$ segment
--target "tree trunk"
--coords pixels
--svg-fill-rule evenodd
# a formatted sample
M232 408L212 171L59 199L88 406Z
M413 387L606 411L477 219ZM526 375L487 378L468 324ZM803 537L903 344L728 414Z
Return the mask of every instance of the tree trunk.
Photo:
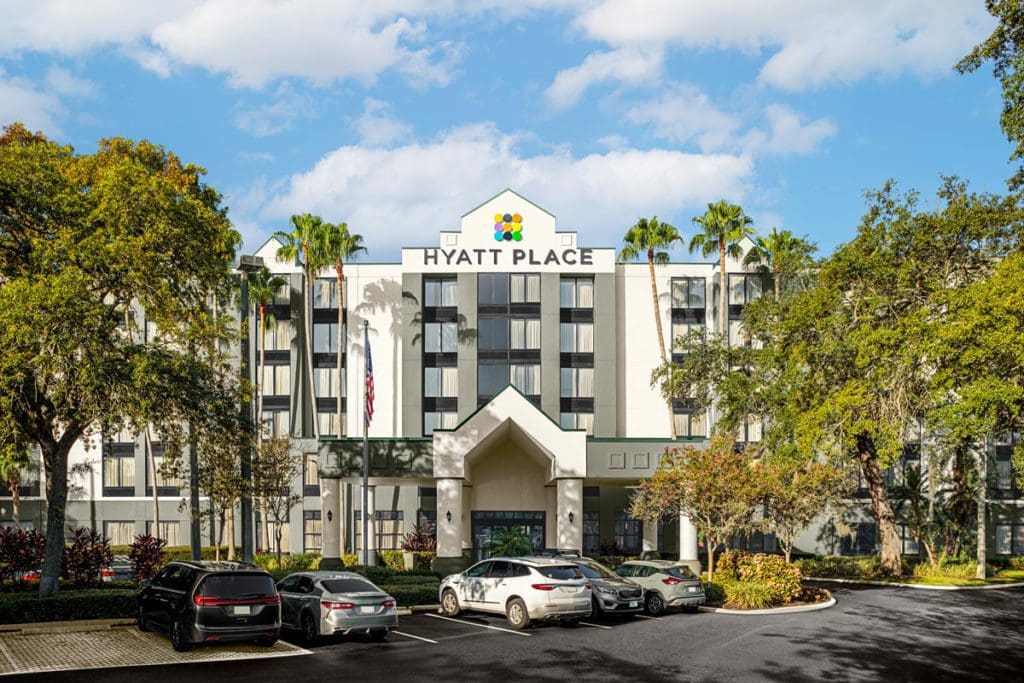
M15 528L20 529L20 484L21 478L20 469L16 468L13 472L11 477L8 483L8 487L12 498L12 515Z
M281 567L282 557L281 540L283 533L280 521L275 522L275 532L274 530L277 561L277 566L279 570Z
M227 560L233 560L235 557L235 505L233 500L227 510Z
M215 550L215 559L219 561L221 548L223 546L225 521L225 512L224 508L221 508L220 512L215 518L211 518L211 523L217 523L219 527L217 534L217 538Z
M668 363L664 339L663 328L660 315L660 310L654 265L654 254L653 250L648 250L648 260L650 276L652 301L658 341L658 346L663 367ZM669 395L666 399L668 410L668 416L670 424L670 434L672 439L676 439L677 435L675 427L673 405L673 397Z
M342 405L343 388L342 383L343 355L347 342L346 335L343 335L345 311L346 305L344 284L343 261L336 261L338 304L338 338L336 390L338 427L336 436L340 437L345 433L344 424L344 413Z
M710 542L706 537L705 542L707 545L708 571L708 583L713 582L714 562L714 544Z
M987 578L987 526L986 521L987 493L987 439L984 447L978 450L978 482L977 509L977 555L976 578L983 580Z
M152 535L155 539L160 537L159 498L157 482L157 470L154 457L150 432L148 423L144 430L144 437L146 448L151 487L152 489Z
M779 537L779 543L782 547L786 563L791 563L791 557L793 545L791 542L784 541Z
M306 329L305 340L307 375L312 416L312 431L314 438L319 439L320 436L315 391L313 364L312 339L314 328L312 309L312 291L315 275L309 267L308 252L307 246L303 246L303 254L304 260L303 269L306 280L303 293L303 315Z
M881 568L884 575L891 577L899 577L902 573L900 538L895 521L895 517L887 492L885 482L874 451L874 446L869 437L858 437L858 447L862 470L868 483L871 502L872 513L877 523L881 539Z
M39 596L44 597L56 594L65 544L64 524L67 499L67 484L68 456L72 445L77 438L68 440L67 435L58 442L51 439L41 439L40 444L46 475L46 496L47 502L46 541L39 588Z
M726 247L724 239L719 239L720 257L720 332L728 343L728 332L727 323L728 319L727 308L727 296L726 251Z

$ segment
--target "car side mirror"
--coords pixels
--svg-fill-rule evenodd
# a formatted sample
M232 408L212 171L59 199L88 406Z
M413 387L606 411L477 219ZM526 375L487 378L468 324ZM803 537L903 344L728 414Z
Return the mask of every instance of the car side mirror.
M151 580L149 579L143 579L140 583L140 587L144 589L150 587L151 585Z

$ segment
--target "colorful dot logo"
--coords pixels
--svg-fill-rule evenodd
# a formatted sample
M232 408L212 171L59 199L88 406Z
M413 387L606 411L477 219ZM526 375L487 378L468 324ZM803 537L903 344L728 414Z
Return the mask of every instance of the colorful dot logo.
M519 213L513 214L494 214L494 239L497 241L521 241L523 236L522 233L522 217Z

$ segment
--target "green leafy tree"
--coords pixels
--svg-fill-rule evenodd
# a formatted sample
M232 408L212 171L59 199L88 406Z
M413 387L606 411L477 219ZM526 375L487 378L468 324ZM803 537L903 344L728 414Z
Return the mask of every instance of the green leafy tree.
M713 581L715 547L729 544L736 535L755 528L755 515L761 500L759 479L751 457L734 449L730 434L720 433L712 437L710 444L705 448L690 446L667 450L654 474L642 482L631 502L631 515L639 519L654 521L686 515L704 540L707 551L708 580Z
M493 530L490 539L484 544L484 548L490 556L514 557L528 555L534 551L531 539L521 528L509 527L500 527Z
M275 526L274 546L277 557L277 567L281 566L283 524L288 520L290 509L302 501L302 495L291 492L291 486L298 473L298 466L290 451L290 443L288 439L275 438L264 441L259 448L259 457L254 461L253 474L253 485L254 493L266 502L265 507L268 514L268 520L273 519Z
M159 390L159 402L170 419L194 420L202 434L239 429L237 373L216 369L185 351L191 343L203 343L208 334L205 292L230 287L231 265L241 237L231 227L217 192L201 181L203 169L184 162L161 146L118 138L103 140L94 154L81 154L16 125L6 127L0 138L0 406L10 418L2 443L11 443L10 432L38 444L46 474L47 542L39 593L45 596L56 592L65 535L65 510L68 492L68 456L72 446L113 414L134 421ZM120 329L129 306L138 305L156 322L168 343L156 346L133 341ZM162 435L172 453L180 444L181 427Z
M768 455L762 458L757 467L760 481L763 510L762 530L775 534L787 562L790 562L796 537L824 512L839 503L847 492L849 479L845 472L832 464L816 461L812 458L798 458L788 455Z
M804 275L813 263L813 256L817 249L816 245L805 237L796 237L788 230L780 231L774 227L766 237L754 236L754 244L744 258L744 265L757 265L770 277L773 284L775 302L780 301L784 281Z
M650 219L640 218L636 224L628 230L623 239L625 244L618 254L619 261L630 261L646 258L649 268L653 312L655 320L658 346L662 364L668 363L660 311L659 298L655 273L655 265L666 265L669 261L668 250L677 242L683 241L677 230L673 225L658 221L657 216ZM675 422L673 416L671 396L667 398L671 438L676 438Z
M1008 140L1015 146L1010 159L1018 161L1024 160L1024 6L1017 0L986 0L985 4L988 11L998 22L992 34L984 41L978 45L955 66L961 74L972 73L989 61L993 64L994 74L1001 82L1004 104L1000 120L1001 127ZM1019 166L1016 172L1009 180L1010 187L1016 190L1024 186L1024 166Z
M744 256L740 244L742 240L753 236L752 219L745 214L740 206L728 203L725 199L715 203L709 203L704 215L693 218L693 222L702 228L703 232L698 233L691 238L688 247L690 253L698 251L705 257L718 253L720 273L719 304L719 332L723 335L727 334L727 282L726 261L727 256L738 259Z

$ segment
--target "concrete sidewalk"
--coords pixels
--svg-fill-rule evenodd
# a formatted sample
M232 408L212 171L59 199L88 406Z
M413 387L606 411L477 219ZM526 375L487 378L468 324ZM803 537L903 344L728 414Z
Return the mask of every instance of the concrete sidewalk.
M128 618L80 620L44 622L40 622L17 624L6 624L0 625L0 635L15 634L66 633L97 631L107 630L119 627L136 626L136 620L133 616Z

